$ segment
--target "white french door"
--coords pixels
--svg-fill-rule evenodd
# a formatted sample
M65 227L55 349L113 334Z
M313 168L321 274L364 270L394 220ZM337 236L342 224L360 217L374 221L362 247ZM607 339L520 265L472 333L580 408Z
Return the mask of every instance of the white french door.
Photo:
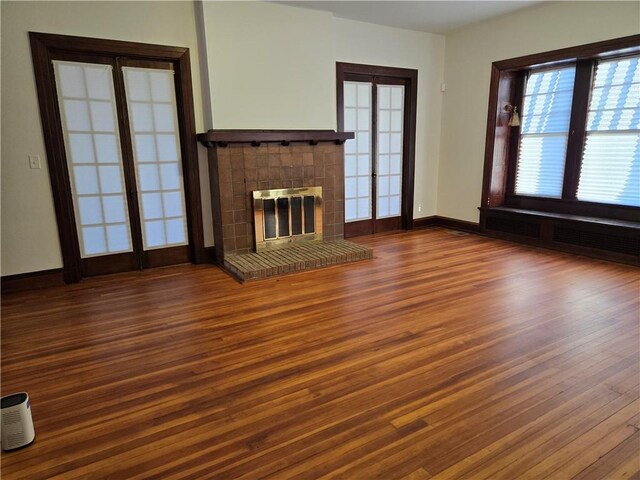
M171 263L187 262L189 258L185 200L174 76L174 71L166 64L158 62L114 61L96 57L95 61L53 60L56 88L66 155L83 275L100 274Z
M343 82L343 130L355 132L355 139L345 141L345 232L347 236L397 229L401 226L405 99L405 87L402 81L390 78L353 75Z

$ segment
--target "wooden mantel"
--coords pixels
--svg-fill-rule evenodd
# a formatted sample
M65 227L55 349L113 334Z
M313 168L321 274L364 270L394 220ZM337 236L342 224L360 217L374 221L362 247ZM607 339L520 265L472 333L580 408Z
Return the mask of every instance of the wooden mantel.
M254 146L258 146L262 143L278 143L285 146L293 142L303 142L311 145L315 145L321 142L331 142L337 144L343 144L346 140L354 138L354 133L350 132L336 132L332 130L242 130L220 129L213 129L197 135L198 141L206 147L225 147L231 143L249 143Z

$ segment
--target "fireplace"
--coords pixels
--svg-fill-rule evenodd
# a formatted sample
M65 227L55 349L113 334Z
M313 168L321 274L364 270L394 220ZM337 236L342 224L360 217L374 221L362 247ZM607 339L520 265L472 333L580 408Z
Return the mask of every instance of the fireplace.
M317 241L322 240L322 186L252 191L255 232L255 251L259 252L274 248L280 248L285 247L292 243L304 241Z
M198 139L208 150L212 215L214 222L215 262L242 281L371 258L371 250L344 240L344 140L355 138L353 133L322 130L275 131L271 130L212 130L198 135Z

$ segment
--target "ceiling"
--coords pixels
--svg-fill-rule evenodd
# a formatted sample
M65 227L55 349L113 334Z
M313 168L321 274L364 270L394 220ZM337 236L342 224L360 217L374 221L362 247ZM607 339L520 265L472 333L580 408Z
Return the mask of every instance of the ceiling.
M538 0L505 0L471 1L459 0L437 1L427 0L415 1L273 1L276 3L317 10L331 12L337 17L400 28L439 34L443 34L477 22L523 9L542 2Z

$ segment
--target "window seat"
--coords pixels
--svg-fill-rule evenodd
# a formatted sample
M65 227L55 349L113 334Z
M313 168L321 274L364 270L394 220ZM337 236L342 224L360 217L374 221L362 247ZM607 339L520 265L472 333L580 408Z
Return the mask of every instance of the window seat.
M481 233L494 237L528 244L636 265L640 265L640 222L604 218L506 207L481 207L480 212L480 227Z

